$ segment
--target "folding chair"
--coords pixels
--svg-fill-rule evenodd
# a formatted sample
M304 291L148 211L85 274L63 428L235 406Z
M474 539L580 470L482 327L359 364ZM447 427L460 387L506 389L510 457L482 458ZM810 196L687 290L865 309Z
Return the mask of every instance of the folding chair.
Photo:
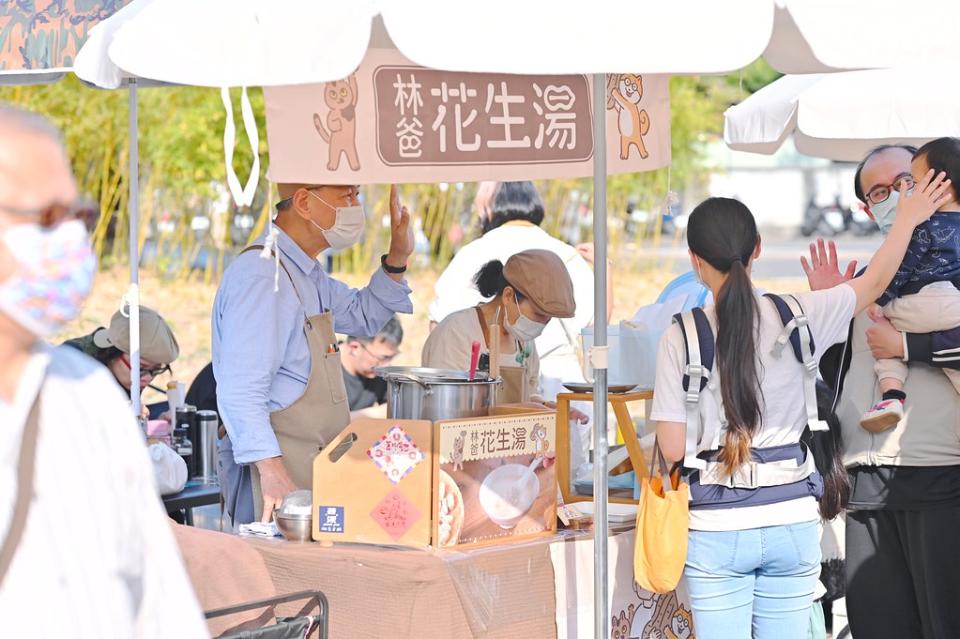
M216 639L308 639L316 629L318 639L328 639L328 626L329 604L327 599L321 591L302 591L233 606L221 608L205 612L205 617L208 619L300 600L310 600L295 617L276 617L277 624L256 629L232 632L221 635ZM303 614L314 607L318 608L318 613L314 615Z

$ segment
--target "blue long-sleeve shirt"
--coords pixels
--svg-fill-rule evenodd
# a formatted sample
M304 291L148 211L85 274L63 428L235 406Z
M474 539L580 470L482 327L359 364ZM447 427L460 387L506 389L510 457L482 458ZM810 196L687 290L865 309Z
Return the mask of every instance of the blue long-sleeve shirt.
M357 335L373 335L396 313L412 313L409 287L392 279L379 267L364 289L353 289L327 275L316 260L305 253L281 230L276 241L280 256L296 286L296 293L281 267L278 280L279 290L274 292L274 259L261 259L257 250L239 256L226 271L217 292L212 311L212 355L219 411L231 441L236 463L245 464L282 454L268 417L270 413L287 407L303 394L310 371L310 353L303 329L304 317L330 310L333 315L336 332ZM297 291L303 299L303 304L297 299Z
M960 282L960 212L937 212L928 220L916 227L902 263L893 279L882 296L877 300L878 304L884 305L896 297L917 292L925 286L935 282Z

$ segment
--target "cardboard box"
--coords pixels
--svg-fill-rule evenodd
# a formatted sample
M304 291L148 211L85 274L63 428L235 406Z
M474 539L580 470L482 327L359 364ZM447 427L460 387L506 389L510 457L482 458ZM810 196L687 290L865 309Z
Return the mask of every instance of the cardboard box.
M443 421L437 423L434 438L437 450L434 481L435 488L433 541L435 546L444 547L487 544L553 533L556 529L557 486L556 481L556 414L542 409L538 411L522 410L514 413L501 409L499 416Z
M441 421L363 419L352 423L315 458L313 484L314 507L313 538L319 541L361 543L418 547L445 547L506 542L556 531L556 413L526 406L498 406L493 416Z
M362 419L352 423L315 458L313 476L313 539L320 541L347 542L424 547L430 546L433 425L430 421L372 419Z

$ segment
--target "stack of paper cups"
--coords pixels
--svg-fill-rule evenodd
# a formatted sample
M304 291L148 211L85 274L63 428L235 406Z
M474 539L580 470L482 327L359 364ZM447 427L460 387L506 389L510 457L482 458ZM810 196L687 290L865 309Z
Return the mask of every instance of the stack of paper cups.
M167 383L167 397L169 409L172 415L185 404L185 399L186 389L185 384L173 380Z

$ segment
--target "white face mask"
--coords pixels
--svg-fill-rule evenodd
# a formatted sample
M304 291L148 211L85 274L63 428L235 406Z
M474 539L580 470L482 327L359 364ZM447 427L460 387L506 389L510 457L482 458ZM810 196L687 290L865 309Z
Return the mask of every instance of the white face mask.
M896 215L896 207L899 200L899 192L895 191L891 189L891 191L887 199L880 203L870 206L870 210L883 235L888 234L893 225Z
M546 324L533 321L523 315L518 302L515 297L518 313L518 318L515 323L511 323L506 315L506 311L504 311L504 321L507 331L522 343L532 341L539 337L545 328Z
M0 310L37 337L48 337L78 315L81 306L91 290L96 263L84 224L77 220L71 220L48 230L34 224L19 224L7 228L0 237L0 243L5 245L15 264L15 271L5 280L0 282Z
M329 207L335 209L336 217L333 226L328 229L324 229L311 219L310 222L319 229L333 250L340 250L350 247L358 241L363 233L365 222L365 215L363 207L359 205L344 207L334 207L311 191L308 192Z

